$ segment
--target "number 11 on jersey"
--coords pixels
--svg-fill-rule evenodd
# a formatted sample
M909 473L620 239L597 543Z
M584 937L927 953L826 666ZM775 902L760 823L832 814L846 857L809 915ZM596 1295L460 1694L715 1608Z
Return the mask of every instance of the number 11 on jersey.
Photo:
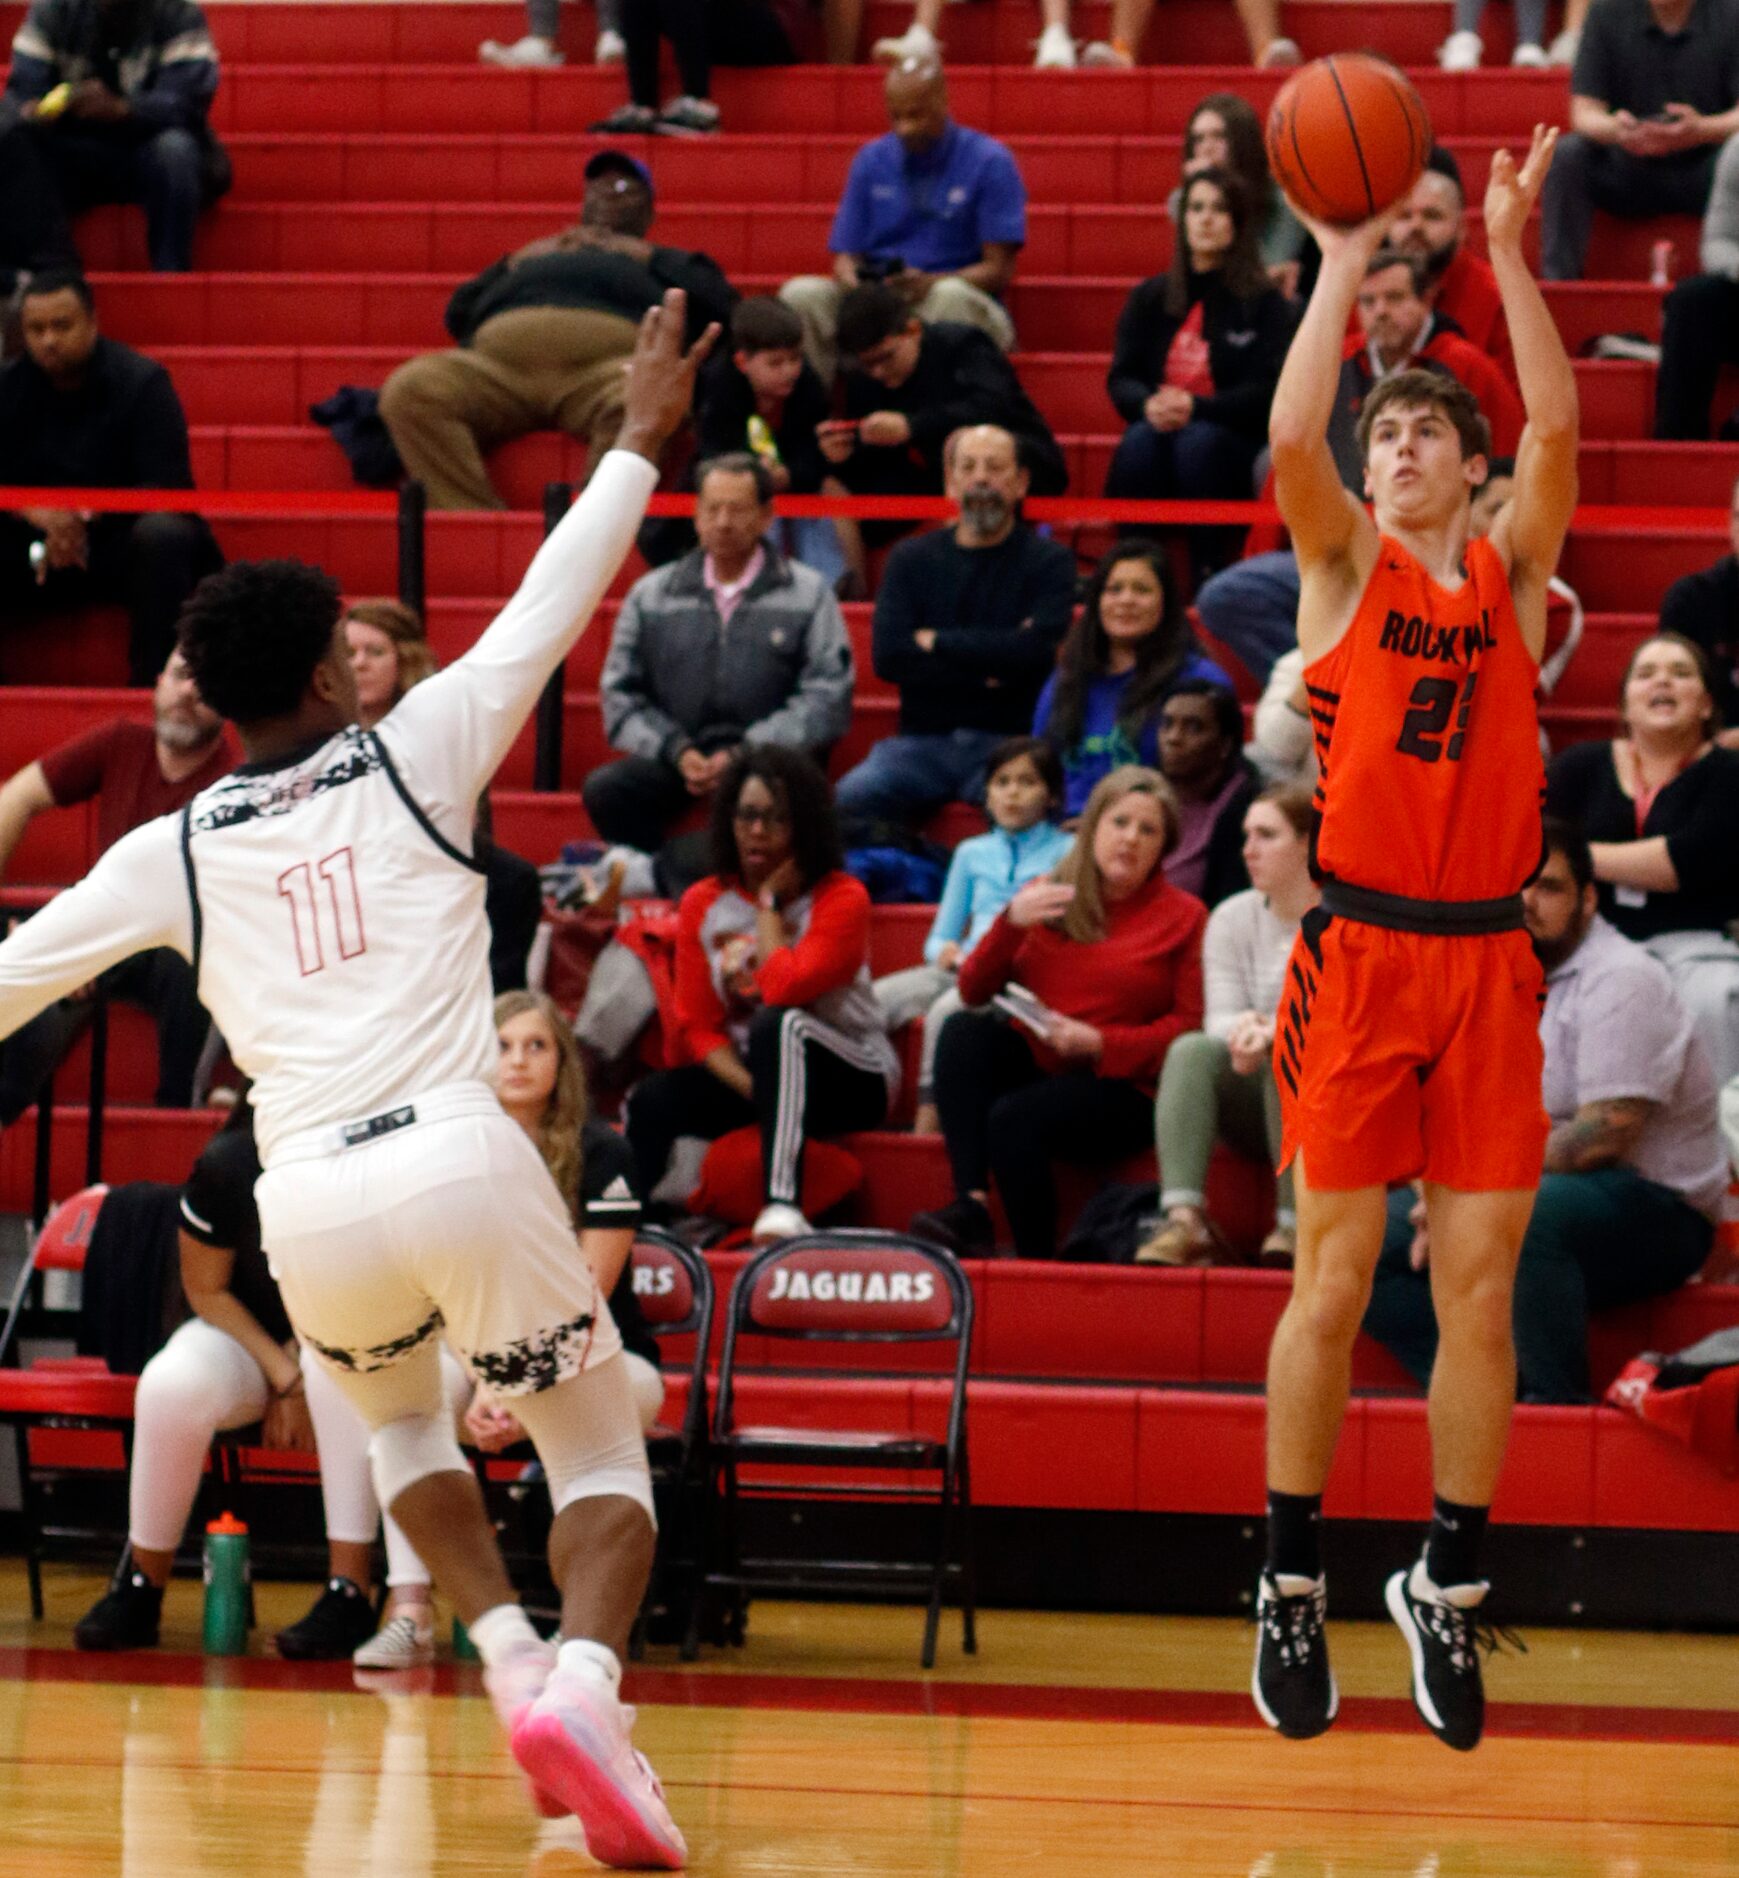
M299 863L278 876L278 894L288 902L300 974L305 977L326 969L328 959L322 931L323 915L329 915L329 933L340 961L356 957L368 950L352 849L346 845L314 863Z

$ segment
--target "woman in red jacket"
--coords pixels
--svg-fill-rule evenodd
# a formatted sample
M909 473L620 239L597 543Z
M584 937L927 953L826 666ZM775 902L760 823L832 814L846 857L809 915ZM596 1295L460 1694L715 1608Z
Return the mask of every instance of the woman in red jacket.
M828 781L805 754L778 746L750 744L737 755L715 794L711 833L713 872L682 896L676 949L677 1067L655 1074L635 1088L628 1102L626 1131L646 1194L657 1188L677 1137L712 1139L751 1123L761 1129L766 1204L753 1229L757 1239L781 1238L810 1229L799 1208L804 1138L876 1127L886 1116L899 1071L868 976L869 898L862 884L844 872L842 845Z
M994 1234L988 1203L992 1175L1011 1224L1017 1256L1056 1256L1056 1206L1052 1161L1112 1163L1146 1146L1158 1073L1172 1039L1201 1025L1204 1005L1200 947L1207 913L1198 900L1167 883L1161 863L1178 836L1177 806L1169 786L1156 772L1133 765L1116 769L1096 786L1084 810L1074 848L1052 876L1025 885L961 966L958 991L968 1004L996 1008L961 1012L942 1029L935 1071L936 1095L957 1196L949 1206L915 1217L911 1229L969 1256L993 1254Z

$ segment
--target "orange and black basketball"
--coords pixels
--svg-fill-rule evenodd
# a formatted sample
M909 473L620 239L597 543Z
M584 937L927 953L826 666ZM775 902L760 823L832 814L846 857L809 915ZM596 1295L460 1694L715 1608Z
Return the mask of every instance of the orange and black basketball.
M1347 227L1367 220L1399 202L1419 177L1433 140L1429 119L1418 92L1398 68L1370 54L1354 53L1329 56L1302 67L1281 89L1270 112L1266 136L1269 163L1283 190L1304 213L1321 221Z

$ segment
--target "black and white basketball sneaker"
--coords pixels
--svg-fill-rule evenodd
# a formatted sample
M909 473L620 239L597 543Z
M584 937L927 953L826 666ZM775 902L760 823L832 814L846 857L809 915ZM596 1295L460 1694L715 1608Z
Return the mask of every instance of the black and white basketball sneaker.
M1514 1632L1495 1629L1479 1615L1490 1585L1484 1582L1439 1588L1427 1576L1422 1558L1409 1570L1395 1573L1386 1583L1385 1603L1408 1645L1412 1668L1411 1685L1415 1706L1428 1727L1445 1744L1462 1752L1475 1748L1482 1737L1484 1718L1482 1658L1498 1649L1501 1642L1526 1650Z
M1258 1637L1251 1691L1258 1710L1268 1725L1290 1739L1308 1739L1326 1732L1338 1712L1338 1693L1329 1663L1325 1630L1326 1579L1279 1574L1275 1577L1264 1571L1259 1580L1257 1606Z

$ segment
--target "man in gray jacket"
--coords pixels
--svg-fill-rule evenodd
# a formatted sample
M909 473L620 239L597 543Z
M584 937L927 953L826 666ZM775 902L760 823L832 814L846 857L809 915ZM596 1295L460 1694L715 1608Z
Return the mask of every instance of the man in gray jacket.
M607 840L655 853L690 805L711 795L739 745L752 741L804 748L822 762L849 722L854 684L853 657L839 605L827 580L806 565L785 559L765 537L773 521L773 488L767 468L748 453L732 453L703 464L697 478L696 549L636 582L623 601L602 673L601 700L606 735L623 758L593 771L582 786L585 804L598 834Z

